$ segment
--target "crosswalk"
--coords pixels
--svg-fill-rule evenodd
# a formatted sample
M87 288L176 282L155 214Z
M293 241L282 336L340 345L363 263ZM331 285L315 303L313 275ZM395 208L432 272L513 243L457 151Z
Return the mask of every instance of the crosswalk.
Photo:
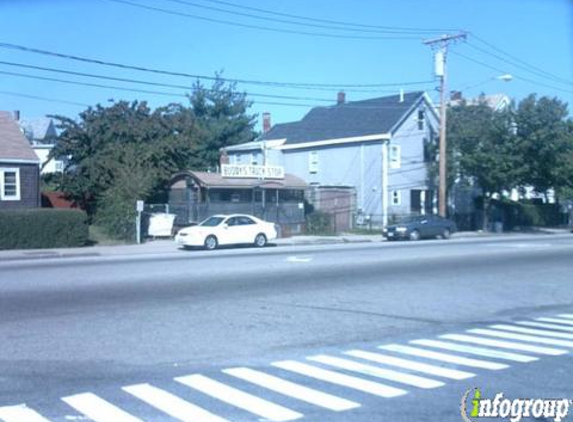
M69 413L57 417L41 415L41 409L35 409L23 404L0 405L0 422L57 422L74 419L98 422L137 422L166 421L203 422L269 421L282 422L302 419L309 408L325 412L347 412L362 406L360 398L390 399L418 391L440 388L448 383L480 376L480 371L502 371L514 365L526 364L550 357L568 354L573 348L573 314L561 314L527 320L470 328L463 333L446 333L433 338L414 339L405 344L382 344L370 350L350 349L331 354L317 354L291 360L274 361L262 367L254 368L240 366L220 369L214 374L190 374L178 376L159 386L146 383L117 387L117 398L103 397L95 392L81 392L59 398L69 409ZM158 419L149 415L151 410L162 417Z

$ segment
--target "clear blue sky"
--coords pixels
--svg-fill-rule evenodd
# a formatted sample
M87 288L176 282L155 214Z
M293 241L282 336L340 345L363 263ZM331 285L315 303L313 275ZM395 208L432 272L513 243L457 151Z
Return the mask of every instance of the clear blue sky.
M399 93L399 88L427 90L436 100L432 53L420 40L436 36L441 32L385 34L377 32L355 32L275 22L270 18L327 26L334 24L259 13L246 7L320 19L376 26L381 28L353 27L378 31L383 27L451 30L462 29L470 32L468 42L452 45L448 56L449 90L462 90L468 98L481 93L505 93L518 100L531 92L558 97L573 106L573 2L568 0L277 0L226 0L227 4L203 0L125 0L137 4L205 18L293 31L316 32L363 37L407 36L414 39L344 39L271 31L234 26L140 8L107 0L0 0L1 31L0 42L119 63L210 76L223 69L223 77L264 81L334 84L329 90L298 89L240 84L238 88L250 94L278 95L310 98L304 100L274 99L252 96L254 113L271 112L273 124L300 119L313 105L328 105L322 99L335 100L338 89L346 86L348 101ZM147 100L153 108L171 102L186 102L184 89L146 86L132 83L92 79L0 64L0 71L145 90L168 92L175 95L127 92L114 89L68 85L60 82L27 79L0 72L0 110L21 110L23 118L60 113L74 118L85 106L54 102L7 94L12 93L91 105L108 103L108 99ZM0 61L109 76L188 86L194 83L193 79L112 68L4 48L0 48ZM356 92L346 85L399 83L391 87L368 88L369 92ZM191 6L183 2L264 17L260 19ZM515 75L509 84L494 79L503 72ZM298 106L262 104L263 101L303 104ZM404 85L419 81L431 81L421 85ZM522 60L516 66L506 61Z

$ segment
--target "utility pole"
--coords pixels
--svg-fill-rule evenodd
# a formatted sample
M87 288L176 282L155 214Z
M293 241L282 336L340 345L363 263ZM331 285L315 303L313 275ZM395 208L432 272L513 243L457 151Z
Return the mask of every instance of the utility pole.
M467 36L465 32L452 35L445 34L438 38L423 41L424 45L438 46L435 56L435 73L440 79L440 128L439 151L439 192L438 203L440 216L446 217L447 209L447 197L446 193L447 183L446 173L447 169L446 127L446 78L447 74L446 69L446 59L449 42L461 39L465 40Z

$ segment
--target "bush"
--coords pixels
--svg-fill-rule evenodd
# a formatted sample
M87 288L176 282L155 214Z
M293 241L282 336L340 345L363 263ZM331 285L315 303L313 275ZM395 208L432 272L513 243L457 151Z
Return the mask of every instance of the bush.
M324 212L316 210L306 216L306 233L312 235L320 235L333 234L332 215Z
M23 210L0 211L0 249L20 249L43 248L74 247L86 245L88 238L87 214L81 210L58 209L30 209Z

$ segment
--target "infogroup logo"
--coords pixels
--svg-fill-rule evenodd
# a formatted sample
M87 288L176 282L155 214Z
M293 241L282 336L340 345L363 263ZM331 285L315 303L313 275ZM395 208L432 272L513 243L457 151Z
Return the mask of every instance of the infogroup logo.
M477 418L497 418L508 419L512 422L518 422L523 418L530 418L549 420L551 418L556 422L562 421L568 414L572 400L568 399L525 399L521 398L511 399L505 398L503 392L498 392L493 399L482 398L482 394L480 388L474 388L466 391L462 397L461 404L461 413L462 419L466 422L475 422ZM473 398L469 399L473 391Z

